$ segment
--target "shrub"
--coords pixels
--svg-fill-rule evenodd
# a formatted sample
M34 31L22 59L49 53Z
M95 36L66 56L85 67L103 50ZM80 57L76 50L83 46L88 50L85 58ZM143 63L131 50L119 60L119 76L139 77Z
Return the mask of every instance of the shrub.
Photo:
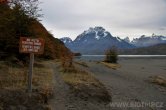
M117 63L118 58L117 49L114 47L106 51L105 56L106 54L105 61L105 62L110 63Z

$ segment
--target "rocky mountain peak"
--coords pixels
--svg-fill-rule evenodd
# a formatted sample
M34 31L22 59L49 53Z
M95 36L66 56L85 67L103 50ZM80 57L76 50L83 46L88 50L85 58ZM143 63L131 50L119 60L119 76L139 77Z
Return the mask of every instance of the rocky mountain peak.
M91 36L91 38L98 40L100 40L104 37L109 36L107 35L113 36L111 34L102 27L93 27L95 28L90 27L89 29L85 31L77 37L75 41L84 40L87 38L88 35L88 37Z
M66 44L68 44L73 42L71 38L67 37L64 37L59 39Z
M139 38L136 38L131 41L131 44L135 45L137 47L143 47L150 46L163 43L166 43L166 37L164 36L152 34L152 36L147 36L143 35Z
M130 43L130 41L129 37L127 37L123 39L125 41L129 43Z
M96 27L92 28L92 27L90 28L79 35L77 37L72 43L66 43L64 42L68 48L69 48L74 52L80 52L82 54L104 54L106 50L112 47L113 46L115 46L120 49L126 48L124 49L136 47L126 42L122 39L118 37L114 37L110 34L111 33L107 31L102 27Z

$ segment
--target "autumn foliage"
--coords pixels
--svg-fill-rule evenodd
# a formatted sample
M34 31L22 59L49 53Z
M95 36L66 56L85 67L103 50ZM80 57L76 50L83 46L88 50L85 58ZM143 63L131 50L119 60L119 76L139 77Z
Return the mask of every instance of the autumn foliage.
M8 58L12 56L20 60L26 60L27 54L20 54L19 51L19 41L20 37L24 37L41 38L45 39L45 45L44 54L42 55L38 55L38 57L40 57L50 59L60 58L62 54L63 53L67 55L70 53L69 49L65 47L65 45L59 40L53 37L53 35L47 31L43 25L39 22L37 18L34 17L37 15L29 15L26 13L27 11L26 9L25 11L23 6L20 1L19 3L15 5L12 8L10 5L6 4L0 4L0 58L4 58L4 56Z

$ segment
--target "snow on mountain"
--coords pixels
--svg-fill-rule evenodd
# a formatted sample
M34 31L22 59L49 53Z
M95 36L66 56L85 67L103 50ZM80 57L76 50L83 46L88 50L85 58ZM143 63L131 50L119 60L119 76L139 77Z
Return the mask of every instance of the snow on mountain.
M161 39L165 41L166 39L166 37L162 37Z
M67 37L60 38L60 39L63 43L64 41L64 44L68 47L70 47L71 46L73 42L71 38Z
M127 37L123 39L125 41L129 43L130 43L130 41L129 37Z
M65 44L68 43L72 43L72 39L68 37L64 37L59 39L65 43Z
M109 32L105 32L103 37L105 37L109 34L106 34Z
M83 54L104 54L106 50L110 49L113 46L115 46L120 49L127 48L133 48L134 46L126 42L118 37L114 37L107 31L102 27L93 27L95 28L90 28L82 33L83 34L78 35L78 37L71 43L69 44L68 42L66 46L72 50L74 52L79 52Z
M157 44L166 43L166 37L164 36L158 35L154 35L154 34L151 36L147 36L143 35L139 38L136 38L131 41L131 44L135 45L137 47L143 47L152 46Z
M90 27L89 29L85 31L77 37L75 41L80 41L78 40L86 39L82 36L93 35L93 39L94 38L98 40L102 39L102 38L107 36L108 34L107 33L109 32L105 31L106 30L102 27L96 27L94 28Z
M72 50L74 52L79 52L83 54L104 54L105 51L113 46L115 46L120 49L126 49L131 48L142 47L153 46L153 45L166 43L166 36L157 35L153 34L152 36L147 36L143 35L139 38L136 38L131 41L130 41L129 37L122 39L118 37L114 37L110 34L111 33L107 31L102 27L97 27L93 28L90 28L82 33L83 34L78 35L76 39L73 42L70 38L66 37L59 39L64 42L66 46Z
M120 42L122 42L122 38L121 40L118 36L116 39Z

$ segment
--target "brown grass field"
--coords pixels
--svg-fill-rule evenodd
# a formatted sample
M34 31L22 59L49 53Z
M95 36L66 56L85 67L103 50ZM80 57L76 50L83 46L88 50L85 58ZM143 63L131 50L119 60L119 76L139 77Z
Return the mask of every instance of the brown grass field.
M35 62L34 66L33 79L33 91L30 97L26 91L27 91L27 81L28 67L21 67L11 64L11 65L1 60L0 65L0 106L0 110L9 109L16 110L21 109L27 109L44 110L49 109L49 107L47 103L48 102L48 98L52 95L52 79L53 74L52 70L49 66L49 63L45 61L46 62Z

